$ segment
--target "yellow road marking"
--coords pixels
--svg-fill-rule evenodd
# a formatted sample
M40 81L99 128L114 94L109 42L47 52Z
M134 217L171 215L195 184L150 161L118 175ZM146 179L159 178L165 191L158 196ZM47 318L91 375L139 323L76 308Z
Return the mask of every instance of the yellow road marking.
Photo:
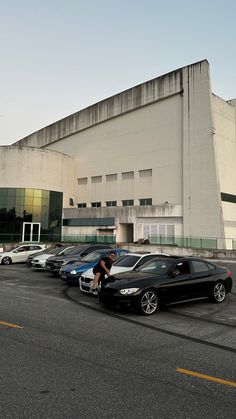
M232 381L229 381L215 377L210 376L196 372L188 370L183 369L181 368L177 368L176 370L177 372L193 376L204 379L222 384L227 385L234 387L236 387L236 382Z
M18 328L22 329L23 327L18 325L2 321L0 321L0 325L4 325L12 328Z

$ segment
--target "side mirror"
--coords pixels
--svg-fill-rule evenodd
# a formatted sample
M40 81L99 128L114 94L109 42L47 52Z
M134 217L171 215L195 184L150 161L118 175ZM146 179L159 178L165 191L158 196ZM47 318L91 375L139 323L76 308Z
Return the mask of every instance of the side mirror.
M179 275L180 273L181 272L177 269L174 269L172 273L171 272L171 277L175 277Z

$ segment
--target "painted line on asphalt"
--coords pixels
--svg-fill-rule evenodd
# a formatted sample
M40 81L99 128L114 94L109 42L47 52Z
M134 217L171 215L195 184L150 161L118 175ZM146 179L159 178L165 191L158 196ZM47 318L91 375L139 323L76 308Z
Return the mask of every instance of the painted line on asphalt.
M7 327L16 328L23 329L23 327L18 325L2 321L0 321L0 325L9 326Z
M200 378L222 384L234 387L236 387L236 382L232 381L229 381L222 379L216 377L210 376L196 372L188 370L186 370L181 368L177 368L176 371L183 374L190 375L195 377Z

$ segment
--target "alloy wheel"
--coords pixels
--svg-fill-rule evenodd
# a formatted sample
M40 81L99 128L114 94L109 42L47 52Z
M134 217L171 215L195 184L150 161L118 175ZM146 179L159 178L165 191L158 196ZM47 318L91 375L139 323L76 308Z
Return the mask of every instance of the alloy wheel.
M144 293L141 298L140 303L141 312L144 314L149 315L153 314L157 309L158 307L158 298L155 292L151 290L149 290Z
M11 259L8 257L4 257L2 260L2 264L6 265L10 265L11 263Z
M226 290L225 285L221 282L217 282L214 287L213 292L214 301L218 303L220 303L224 301L226 296Z

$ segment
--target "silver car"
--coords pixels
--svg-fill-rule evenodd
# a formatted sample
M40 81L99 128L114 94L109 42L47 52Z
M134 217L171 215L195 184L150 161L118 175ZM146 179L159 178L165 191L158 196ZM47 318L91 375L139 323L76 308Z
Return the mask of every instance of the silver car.
M0 253L0 263L4 265L10 265L11 263L15 263L26 262L29 255L43 250L47 248L45 244L28 244L26 245L22 245L14 248L8 251Z

